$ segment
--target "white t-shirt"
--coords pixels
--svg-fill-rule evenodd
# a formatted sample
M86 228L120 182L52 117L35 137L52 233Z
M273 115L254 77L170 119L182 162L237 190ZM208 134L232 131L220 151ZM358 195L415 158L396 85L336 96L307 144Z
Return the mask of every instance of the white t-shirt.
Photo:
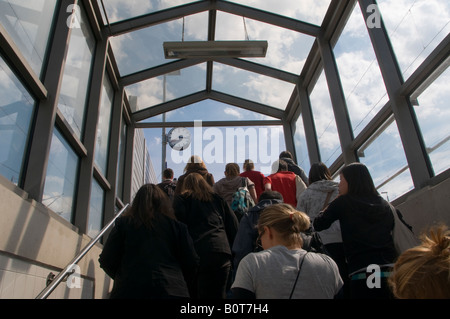
M244 257L240 262L232 288L242 288L255 293L257 299L288 299L295 282L300 261L306 254L306 258L303 263L292 299L331 299L338 293L343 284L337 265L329 256L323 254L313 253L307 253L304 249L290 250L284 246L276 246L269 249L256 253L251 253Z

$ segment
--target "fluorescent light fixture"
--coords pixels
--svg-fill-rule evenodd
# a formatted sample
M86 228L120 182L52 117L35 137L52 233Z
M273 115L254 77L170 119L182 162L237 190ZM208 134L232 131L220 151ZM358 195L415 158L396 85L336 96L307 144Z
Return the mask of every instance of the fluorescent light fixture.
M267 52L268 42L266 41L182 41L180 42L164 42L163 45L165 57L167 59L201 58L226 57L265 57Z

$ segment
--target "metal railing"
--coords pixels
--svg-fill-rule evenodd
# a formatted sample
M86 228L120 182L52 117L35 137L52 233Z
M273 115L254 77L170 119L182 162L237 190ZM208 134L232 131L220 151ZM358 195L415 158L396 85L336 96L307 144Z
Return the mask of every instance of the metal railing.
M126 204L114 217L100 232L96 237L92 239L89 243L69 264L53 279L51 281L47 286L35 299L46 299L56 288L66 277L66 276L71 274L73 270L73 266L77 264L89 251L100 239L114 224L115 220L120 217L129 205L130 204Z

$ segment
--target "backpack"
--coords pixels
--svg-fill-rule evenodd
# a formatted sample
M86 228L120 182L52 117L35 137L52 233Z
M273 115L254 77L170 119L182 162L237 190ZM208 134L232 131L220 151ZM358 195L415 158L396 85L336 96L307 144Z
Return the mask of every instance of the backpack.
M172 182L168 183L164 183L164 182L159 184L161 188L168 196L170 200L173 200L175 193L176 184Z
M231 208L235 214L239 222L244 215L251 207L256 206L251 196L247 187L247 178L242 178L242 186L238 188L236 192L232 195Z

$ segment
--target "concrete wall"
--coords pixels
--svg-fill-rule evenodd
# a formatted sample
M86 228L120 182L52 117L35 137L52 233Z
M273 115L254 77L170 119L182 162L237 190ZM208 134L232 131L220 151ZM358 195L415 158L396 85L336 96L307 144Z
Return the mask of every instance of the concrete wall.
M416 234L419 234L431 226L441 223L443 223L450 227L450 170L431 180L429 185L420 190L411 192L392 202L401 212L404 216L406 220L413 228Z
M45 287L47 275L51 272L57 274L89 243L90 238L85 235L79 235L75 227L41 204L27 198L27 194L0 176L0 298L35 298ZM101 245L97 244L78 264L81 273L80 288L68 288L66 283L62 282L49 298L106 298L112 282L98 265L98 257L101 251Z

